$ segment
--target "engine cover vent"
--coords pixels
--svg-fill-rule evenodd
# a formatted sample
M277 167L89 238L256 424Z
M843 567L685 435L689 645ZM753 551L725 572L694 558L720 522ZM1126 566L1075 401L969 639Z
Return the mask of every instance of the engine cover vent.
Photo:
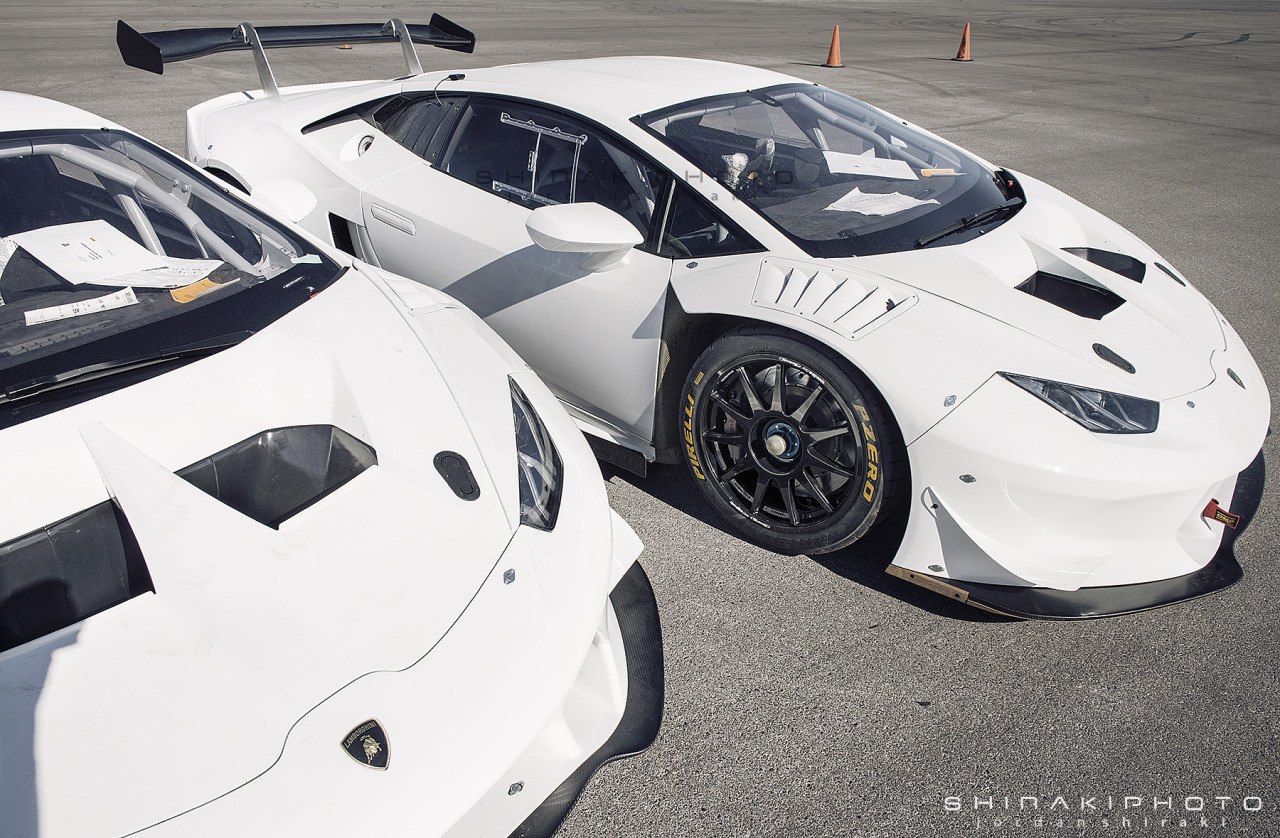
M1123 298L1108 290L1092 285L1042 271L1038 271L1016 288L1021 291L1078 316L1098 320L1120 307L1125 302Z

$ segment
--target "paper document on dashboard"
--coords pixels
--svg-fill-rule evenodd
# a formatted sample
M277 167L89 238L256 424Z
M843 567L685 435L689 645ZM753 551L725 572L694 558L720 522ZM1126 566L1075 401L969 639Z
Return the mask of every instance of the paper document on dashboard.
M139 302L132 288L126 288L104 296L57 306L31 310L24 313L26 326L30 326L95 313L137 304Z
M161 257L148 250L105 221L95 220L40 228L11 236L12 241L61 278L74 284L99 283L104 279L130 273L167 267Z
M940 204L936 199L923 200L899 193L864 193L856 188L826 207L827 211L853 212L871 216L883 216L893 214L927 204Z
M163 266L95 280L93 284L114 287L139 287L165 289L180 288L205 278L224 263L218 260L182 259L170 257L158 257L163 262Z
M861 176L903 180L918 180L918 176L907 162L899 159L880 158L870 154L853 154L840 152L824 151L823 155L832 174L852 174Z

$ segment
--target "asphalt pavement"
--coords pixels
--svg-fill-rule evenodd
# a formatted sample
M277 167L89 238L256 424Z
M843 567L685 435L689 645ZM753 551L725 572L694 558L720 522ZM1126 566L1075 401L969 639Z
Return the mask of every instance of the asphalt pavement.
M1246 578L1226 592L1183 605L1130 617L1073 623L1015 622L958 606L882 573L896 545L891 531L829 557L783 557L750 545L722 528L681 468L663 467L643 480L605 470L613 505L639 533L662 612L669 690L660 740L644 754L602 768L567 821L562 836L848 836L1280 835L1280 681L1275 604L1280 594L1280 522L1274 485L1236 546ZM1280 157L1280 1L1146 0L1125 3L964 0L809 2L533 0L519 5L485 0L433 8L477 31L475 55L423 51L427 68L619 54L673 54L750 63L827 84L897 113L997 162L1047 181L1125 224L1179 267L1232 320L1270 380L1274 415L1280 375L1277 177ZM391 2L144 2L140 0L0 0L1 86L83 106L182 151L184 109L213 95L257 85L250 57L232 54L172 66L159 78L124 67L114 49L114 21L121 16L139 28L425 18L432 9ZM397 47L275 52L271 59L283 84L385 76L402 71ZM841 25L844 69L822 68L834 24ZM973 63L952 62L965 21L973 23ZM1273 435L1263 451L1274 464L1280 449ZM1018 809L1023 797L1037 797L1040 810Z

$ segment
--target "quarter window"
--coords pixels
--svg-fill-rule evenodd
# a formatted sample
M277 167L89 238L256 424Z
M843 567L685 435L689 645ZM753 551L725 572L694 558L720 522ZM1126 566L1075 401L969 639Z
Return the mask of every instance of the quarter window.
M659 253L670 258L698 258L754 252L762 249L754 240L722 218L712 208L705 205L686 187L678 186L673 197Z
M371 121L376 125L390 138L415 154L431 162L435 161L440 143L462 106L463 99L455 96L432 97L417 99L396 98L380 106L372 115Z

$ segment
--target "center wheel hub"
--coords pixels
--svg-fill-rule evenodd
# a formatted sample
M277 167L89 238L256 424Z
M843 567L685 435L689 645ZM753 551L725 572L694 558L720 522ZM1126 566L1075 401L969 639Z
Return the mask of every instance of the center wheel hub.
M790 424L782 421L776 421L771 423L766 427L764 437L764 446L769 455L782 461L788 462L795 459L801 451L801 438L797 429Z

